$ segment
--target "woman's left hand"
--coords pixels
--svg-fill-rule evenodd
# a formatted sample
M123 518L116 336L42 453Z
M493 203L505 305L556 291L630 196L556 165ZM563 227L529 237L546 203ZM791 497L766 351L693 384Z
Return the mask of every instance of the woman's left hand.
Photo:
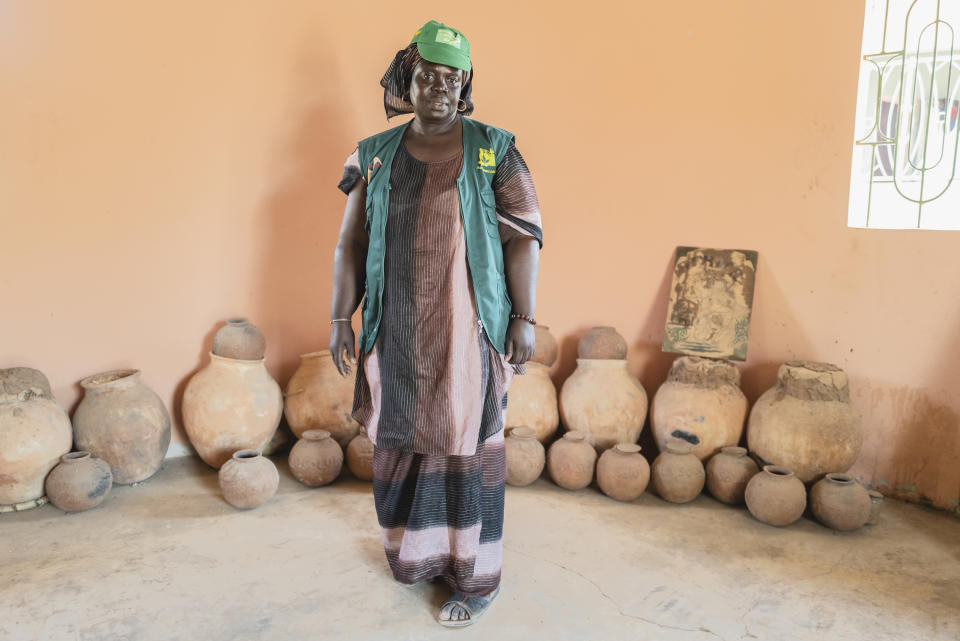
M508 363L516 365L524 364L533 356L535 348L535 332L532 324L522 319L511 319L506 335L505 348L506 352L505 356Z

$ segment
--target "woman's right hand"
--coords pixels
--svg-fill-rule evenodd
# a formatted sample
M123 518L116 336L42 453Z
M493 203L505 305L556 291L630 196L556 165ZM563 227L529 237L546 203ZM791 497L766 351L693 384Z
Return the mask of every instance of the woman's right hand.
M335 365L341 376L347 376L352 372L352 368L356 363L356 343L354 331L350 323L344 322L334 322L332 328L329 348Z

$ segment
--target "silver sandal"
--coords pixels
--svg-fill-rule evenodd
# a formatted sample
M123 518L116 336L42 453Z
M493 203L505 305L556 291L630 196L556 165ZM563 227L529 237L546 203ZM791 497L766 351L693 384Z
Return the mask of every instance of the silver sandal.
M496 589L488 595L480 597L470 597L460 594L453 595L444 605L441 609L441 613L448 605L458 605L467 612L469 618L457 620L443 620L438 617L438 623L443 626L448 627L465 627L473 624L487 611L494 600L498 596L500 589L499 584Z

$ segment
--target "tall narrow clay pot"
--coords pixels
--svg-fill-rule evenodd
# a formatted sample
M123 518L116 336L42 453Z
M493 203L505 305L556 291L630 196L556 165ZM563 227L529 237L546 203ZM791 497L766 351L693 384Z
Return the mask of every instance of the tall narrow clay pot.
M348 445L345 452L348 467L353 474L360 480L373 481L373 470L374 446L372 442L366 434L365 430L361 429L360 433L353 438Z
M692 451L698 443L678 438L671 437L666 444L665 451L660 453L651 466L651 474L654 486L661 498L673 503L686 503L695 499L702 491L705 481L705 472L702 462Z
M171 421L166 408L157 394L142 382L140 370L128 369L110 371L88 377L80 381L85 393L73 416L75 446L105 461L111 466L114 484L126 485L142 481L150 477L158 471L166 454L171 438Z
M224 358L239 360L259 360L264 358L266 346L265 338L262 332L246 318L231 318L226 321L226 325L218 330L213 341L213 353Z
M288 459L291 471L297 480L310 487L317 487L329 484L337 478L342 470L343 458L343 453L339 445L326 430L307 430L292 448Z
M791 470L780 466L767 465L749 481L745 493L745 501L748 509L753 516L766 524L779 527L789 525L801 517L806 507L806 488Z
M590 443L600 452L619 443L636 442L644 425L647 409L647 395L641 383L627 370L627 361L619 359L581 359L577 359L577 369L563 384L559 401L559 409L563 424L569 430L586 432Z
M44 478L57 465L61 456L70 450L72 439L71 423L66 413L53 396L47 378L38 370L20 367L0 370L0 512L28 509L45 503Z
M540 476L544 468L546 457L543 445L537 440L537 436L532 428L523 426L512 428L504 441L506 462L506 483L515 486L526 486L536 481Z
M329 351L325 350L301 355L299 367L287 384L285 396L286 402L284 413L292 431L299 439L306 430L320 429L328 431L341 447L345 447L359 433L360 425L352 417L352 410L356 371L343 378L337 370Z
M66 512L78 512L93 508L101 503L109 493L112 487L112 475L110 466L106 461L93 457L86 450L64 454L61 461L46 478L45 485L48 498L56 507Z
M508 402L506 414L506 429L524 426L532 428L537 438L542 444L551 440L559 426L559 412L557 392L549 373L549 365L529 361L526 365L526 374L514 377L508 393Z
M597 464L597 482L602 492L612 498L623 501L631 501L642 495L648 484L651 472L649 464L640 452L640 446L633 443L621 443L603 452Z
M749 450L766 462L789 468L803 482L807 483L823 477L827 472L845 472L855 461L860 451L863 437L859 416L850 403L850 392L846 373L834 365L804 361L790 361L779 368L776 385L762 394L751 410L746 431Z
M759 468L752 458L747 456L747 450L741 447L732 446L722 448L720 452L712 457L706 465L706 486L711 495L718 500L726 504L735 505L743 504L746 486L752 477L759 472Z
M274 496L279 484L279 474L273 462L256 450L240 450L221 466L218 475L219 484L225 500L236 508L245 509L255 508L264 503Z
M701 460L705 460L726 446L735 446L741 438L747 413L747 400L740 388L740 371L732 362L691 356L681 356L674 361L666 382L656 391L651 404L651 426L658 445L663 450L672 431L679 429L697 434L702 441L693 451Z
M191 378L184 392L182 406L184 428L192 445L207 464L218 469L237 451L248 449L260 451L269 443L280 422L283 408L283 401L279 386L267 371L263 360L238 360L221 357L211 353L211 362Z
M552 480L559 486L569 490L577 490L588 486L593 479L597 456L595 449L587 442L585 433L580 431L571 431L565 433L562 438L552 444L547 453L547 469Z
M831 473L812 486L809 496L811 511L816 519L830 528L841 531L850 531L858 529L867 523L871 512L871 500L868 491L847 474Z

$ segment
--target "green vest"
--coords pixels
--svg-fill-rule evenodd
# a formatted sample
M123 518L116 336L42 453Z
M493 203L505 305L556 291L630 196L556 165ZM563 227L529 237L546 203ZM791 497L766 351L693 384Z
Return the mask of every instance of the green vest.
M462 169L457 181L461 213L464 228L467 258L480 320L492 345L502 354L505 350L505 336L512 305L506 287L503 258L492 183L498 161L502 159L514 137L511 133L461 116L464 154ZM366 227L369 237L366 265L366 292L362 308L362 333L359 341L361 353L369 352L374 345L381 321L384 280L385 235L389 206L390 179L392 163L407 127L407 123L361 141L358 146L360 166L367 176L366 210Z

